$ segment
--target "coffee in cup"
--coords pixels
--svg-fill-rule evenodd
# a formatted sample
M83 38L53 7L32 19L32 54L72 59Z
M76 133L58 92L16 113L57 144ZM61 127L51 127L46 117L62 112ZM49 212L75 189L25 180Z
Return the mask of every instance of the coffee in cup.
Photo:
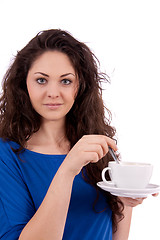
M138 189L142 189L146 188L149 183L150 179L152 175L153 167L151 164L147 163L127 162L122 162L119 164L113 161L114 162L109 162L108 167L104 168L102 172L102 178L103 182L107 184L107 185L114 186L114 185L119 188ZM108 170L109 171L109 175L111 179L111 181L107 181L105 177L105 174Z

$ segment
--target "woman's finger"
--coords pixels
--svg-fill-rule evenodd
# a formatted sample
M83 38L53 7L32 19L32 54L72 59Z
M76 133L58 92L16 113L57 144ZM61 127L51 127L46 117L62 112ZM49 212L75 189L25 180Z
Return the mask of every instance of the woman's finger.
M90 144L100 144L102 146L104 153L104 155L106 155L108 151L108 146L109 146L115 151L119 150L118 149L115 141L112 139L104 135L84 135L81 140L83 140L89 143Z

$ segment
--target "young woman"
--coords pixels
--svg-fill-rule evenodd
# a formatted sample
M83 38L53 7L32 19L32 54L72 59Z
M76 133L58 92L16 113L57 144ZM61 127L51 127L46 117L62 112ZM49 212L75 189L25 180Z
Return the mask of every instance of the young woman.
M62 239L67 240L89 239L124 240L128 239L132 208L141 203L144 199L119 198L101 190L95 184L101 180L101 171L112 159L108 152L108 145L116 152L117 148L114 138L116 130L110 126L110 121L105 118L105 108L102 100L101 81L106 80L105 75L98 72L97 60L88 47L74 38L67 32L59 30L47 30L40 33L34 38L19 52L4 78L3 85L3 93L0 100L0 217L0 239L14 240L18 239L23 240L58 240Z

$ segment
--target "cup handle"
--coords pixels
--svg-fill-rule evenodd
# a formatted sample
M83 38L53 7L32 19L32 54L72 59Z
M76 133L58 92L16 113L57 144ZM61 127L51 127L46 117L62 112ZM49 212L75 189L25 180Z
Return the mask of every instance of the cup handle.
M115 186L115 183L111 181L106 180L105 175L106 171L111 170L111 168L109 167L107 167L102 170L102 174L101 174L103 182L104 182L109 186Z

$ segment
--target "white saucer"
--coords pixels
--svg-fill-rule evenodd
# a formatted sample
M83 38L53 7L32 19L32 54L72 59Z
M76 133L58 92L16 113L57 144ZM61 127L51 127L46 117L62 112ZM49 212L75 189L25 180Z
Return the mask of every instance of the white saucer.
M146 197L150 194L158 193L160 190L160 186L158 185L152 184L148 184L148 186L144 189L133 189L119 188L115 186L111 186L106 183L102 181L100 182L98 182L97 185L102 189L111 193L112 195L126 197L137 198L141 198Z

